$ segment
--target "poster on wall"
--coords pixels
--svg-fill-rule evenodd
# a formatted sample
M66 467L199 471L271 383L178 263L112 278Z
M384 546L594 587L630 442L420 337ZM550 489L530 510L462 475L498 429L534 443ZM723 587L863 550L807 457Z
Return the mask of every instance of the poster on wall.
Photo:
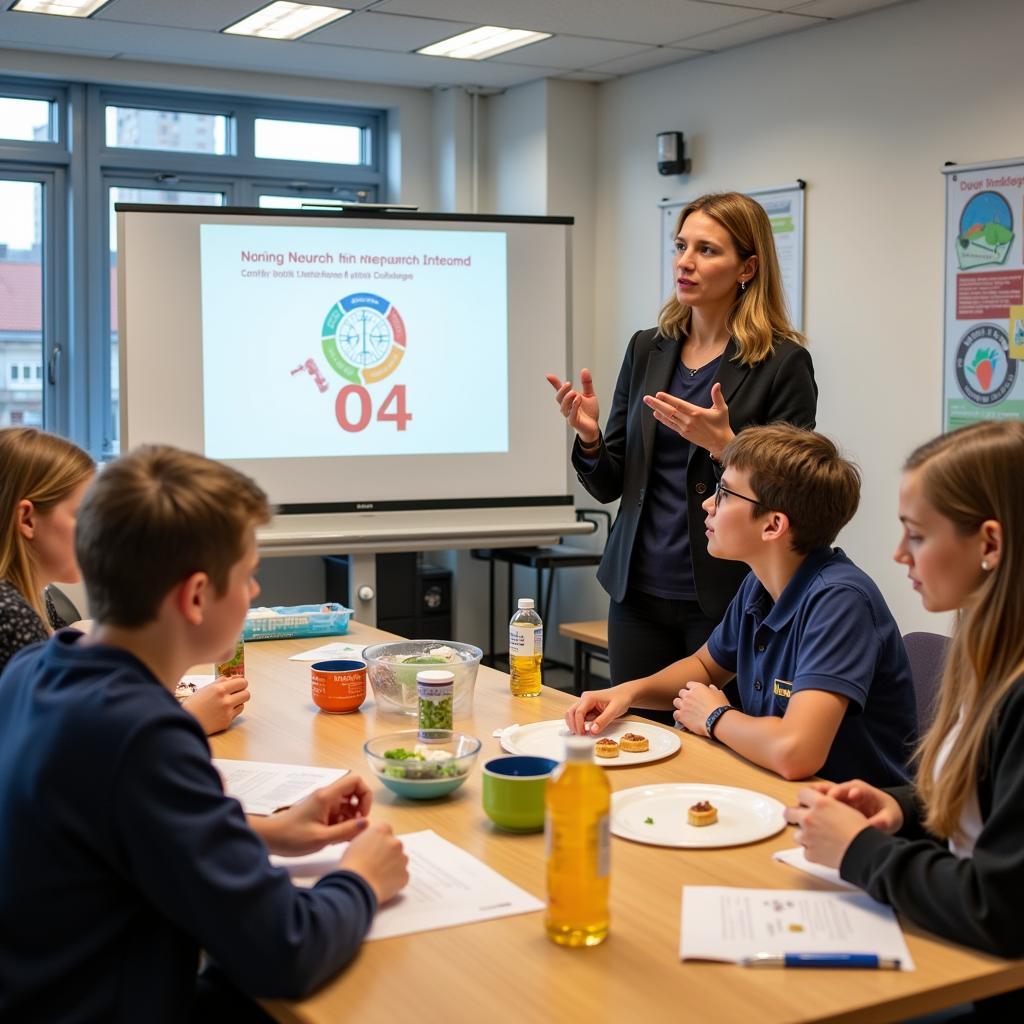
M797 330L803 330L804 226L804 181L770 188L751 190L746 192L765 209L771 223L790 320ZM662 303L672 294L674 287L674 242L676 222L681 211L689 200L663 200L659 205L661 209L661 233Z
M946 432L982 419L1024 418L1024 218L1024 159L982 165L946 167L945 299L943 378L943 415Z

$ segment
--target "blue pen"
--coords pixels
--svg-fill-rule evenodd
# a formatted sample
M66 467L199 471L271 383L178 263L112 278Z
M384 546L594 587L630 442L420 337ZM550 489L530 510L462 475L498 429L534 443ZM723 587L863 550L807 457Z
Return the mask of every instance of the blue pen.
M740 965L747 967L767 967L840 968L901 969L900 959L882 958L874 954L856 953L791 953L785 954L759 953L741 960Z

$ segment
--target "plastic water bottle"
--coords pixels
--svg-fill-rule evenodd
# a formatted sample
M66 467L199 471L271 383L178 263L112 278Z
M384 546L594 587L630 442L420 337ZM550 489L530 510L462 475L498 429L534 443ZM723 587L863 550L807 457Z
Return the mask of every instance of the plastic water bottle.
M545 925L548 936L556 943L569 946L592 946L601 943L607 936L609 928L609 908L610 833L609 828L610 788L604 769L593 762L593 740L574 736L566 740L567 759L554 772L547 785L545 835L546 842L548 903Z
M540 696L542 687L543 629L542 620L534 609L534 600L529 598L519 598L518 609L509 622L509 660L511 693L515 696L528 697Z

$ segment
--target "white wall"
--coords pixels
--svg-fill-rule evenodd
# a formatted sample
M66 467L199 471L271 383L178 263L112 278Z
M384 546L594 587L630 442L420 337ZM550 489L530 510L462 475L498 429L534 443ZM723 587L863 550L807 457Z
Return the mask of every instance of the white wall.
M601 87L599 181L597 211L597 368L600 396L609 396L625 343L633 329L653 324L660 301L658 199L690 197L709 190L768 186L801 178L807 181L806 326L820 387L818 427L839 441L864 469L862 508L839 542L880 585L903 629L943 629L946 620L925 614L890 555L897 538L896 491L901 461L913 446L940 430L944 225L944 161L973 162L1022 153L1020 89L997 70L1016 66L1024 23L1024 10L1017 0L922 0L605 84ZM655 133L682 129L693 151L693 173L686 179L659 178L655 166ZM973 53L994 73L977 74Z

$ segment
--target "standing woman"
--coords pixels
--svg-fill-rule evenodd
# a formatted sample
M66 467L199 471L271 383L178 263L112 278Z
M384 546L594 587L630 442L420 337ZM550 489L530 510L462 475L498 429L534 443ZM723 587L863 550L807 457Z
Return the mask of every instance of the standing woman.
M941 681L933 723L919 746L916 785L880 790L858 781L809 786L798 793L800 806L786 810L811 861L839 868L840 875L938 936L1004 957L1024 957L1024 586L1024 424L1018 421L985 421L939 437L919 448L908 459L900 488L899 513L904 533L895 553L928 612L959 612ZM1022 1020L1024 990L986 1005L984 1019Z
M90 455L60 436L29 428L13 427L0 430L0 673L16 653L28 645L47 640L52 631L69 625L60 619L43 589L50 583L76 583L80 578L74 544L78 507L96 471ZM248 683L243 677L220 678L185 700L182 706L194 716L209 735L226 729L249 699Z
M675 291L663 307L657 327L637 332L628 344L604 432L600 431L598 404L589 370L582 370L580 391L549 374L562 413L577 434L571 458L581 483L599 502L621 501L597 577L610 596L609 625L610 676L613 685L653 673L700 648L715 627L748 571L745 564L716 561L709 556L701 506L717 485L717 455L743 426L783 421L809 428L815 425L817 389L803 337L788 322L771 226L763 207L747 196L736 192L706 195L689 203L676 225Z

